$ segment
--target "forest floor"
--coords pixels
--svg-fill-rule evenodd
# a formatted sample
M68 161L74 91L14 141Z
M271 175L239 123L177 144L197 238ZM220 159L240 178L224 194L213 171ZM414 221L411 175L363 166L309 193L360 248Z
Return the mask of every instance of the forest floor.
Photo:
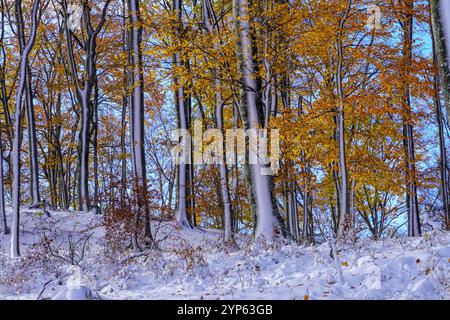
M168 222L154 222L153 228L159 249L139 254L124 252L120 255L114 254L114 242L108 242L102 216L91 213L65 212L51 212L51 218L32 210L23 210L21 217L21 241L22 257L18 259L9 259L9 236L1 238L0 263L0 299L81 299L85 298L104 299L450 299L450 233L435 231L426 234L421 238L409 239L365 240L340 248L337 261L330 256L330 247L327 243L309 247L283 243L275 243L269 246L253 243L249 236L239 236L236 241L240 249L232 250L221 245L221 232L206 230L179 230Z

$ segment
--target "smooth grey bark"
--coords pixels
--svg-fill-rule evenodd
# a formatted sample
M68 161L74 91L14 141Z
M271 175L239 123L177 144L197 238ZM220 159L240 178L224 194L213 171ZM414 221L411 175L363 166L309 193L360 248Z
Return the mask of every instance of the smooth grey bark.
M130 126L131 148L133 180L133 204L135 208L135 229L132 238L132 245L135 250L139 250L140 246L138 242L138 233L142 215L144 218L144 229L145 245L150 246L153 242L150 225L150 215L148 201L145 150L144 147L144 90L143 67L141 45L142 47L142 28L140 16L140 5L139 0L129 0L129 13L131 29L130 34L130 45L131 63L132 69L131 74L132 92L130 98Z
M83 45L83 49L86 55L86 59L83 71L83 75L80 80L74 52L73 37L73 32L69 27L68 20L69 16L67 0L63 0L62 5L65 16L65 29L70 69L72 80L75 86L75 95L77 102L81 109L81 117L78 144L78 198L79 210L85 212L90 209L89 180L89 152L90 128L93 114L92 109L91 98L96 80L97 73L96 64L96 40L105 22L107 10L111 0L106 0L102 10L100 20L96 28L94 29L91 22L91 9L85 1L82 5L84 27L87 39Z
M32 19L30 27L30 35L26 42L21 55L20 61L18 86L16 95L15 108L14 136L13 145L13 180L12 197L13 217L11 243L11 257L19 257L20 255L19 230L20 222L20 171L21 161L20 156L21 142L22 105L22 101L26 85L28 60L30 52L34 46L39 22L38 17L40 6L41 5L40 0L34 0L32 11ZM16 0L16 8L22 9L22 0ZM23 24L23 20L19 23ZM24 33L20 36L24 37Z
M301 238L303 243L310 244L314 243L314 239L312 207L312 197L310 189L311 185L311 166L305 154L305 150L301 150L301 158L304 164L302 171L303 171L303 184L302 188L303 208L303 214L302 231ZM304 115L303 102L303 97L299 95L298 100L298 110L299 116Z
M224 220L224 241L228 242L232 241L233 237L232 226L232 217L233 215L232 210L229 190L228 183L228 170L227 165L225 161L225 156L226 155L222 154L222 163L218 165L219 167L220 186L222 201ZM220 92L220 83L216 85L217 89L216 114L217 128L223 132L223 103ZM222 149L225 150L225 148Z
M305 243L310 244L314 243L313 223L312 208L312 197L309 188L310 185L308 177L305 177L303 193L303 212L302 235L302 241Z
M6 216L5 207L5 200L4 196L5 192L4 185L4 180L3 159L3 150L2 135L0 131L0 201L1 229L2 234L5 235L9 233Z
M230 242L233 240L232 219L233 214L228 181L228 169L224 153L221 153L221 162L218 166L220 185L221 201L224 219L224 242ZM220 72L216 67L212 72L215 80L216 96L215 117L217 129L224 134L223 113L224 102L221 94L222 84L220 78ZM210 34L214 34L214 25L218 33L220 32L218 22L214 13L211 2L210 0L203 0L203 9L204 21L207 29ZM225 142L222 140L222 149L225 150ZM217 50L217 44L215 44L215 49Z
M405 157L406 175L406 196L407 208L408 230L408 236L412 237L421 236L421 228L419 214L419 210L417 190L414 140L413 127L410 120L411 118L411 103L410 86L406 81L407 75L405 70L401 76L404 82L403 87L403 107L404 111L403 122L403 140ZM403 46L402 50L403 58L408 65L411 64L413 51L412 52L413 38L413 17L410 12L413 12L414 6L413 1L408 4L408 10L409 12L404 14L402 27L403 37Z
M256 201L253 192L252 181L251 177L250 168L248 165L244 165L243 168L246 187L249 201L253 224L253 231L256 232L257 220L257 212ZM239 114L244 128L248 128L248 119L246 106L247 102L246 90L244 85L239 85L239 91L236 95L240 96L236 100L236 114ZM239 1L233 1L233 31L235 35L236 39L236 55L238 61L242 61L242 45L240 37L240 24L237 18L239 15ZM242 69L239 63L237 67L237 72L242 81ZM246 153L246 163L248 163L248 153Z
M262 58L265 71L265 76L263 80L262 101L264 108L264 128L268 128L271 114L273 108L274 108L272 99L274 90L273 81L274 76L272 73L272 68L267 58L268 54L269 46L274 46L273 42L270 35L269 25L265 25L263 32L263 56ZM274 2L267 0L263 2L263 10L273 10L273 3L269 5L269 2Z
M177 174L178 172L177 181L177 207L175 220L179 227L190 228L192 227L188 217L188 195L189 171L188 164L181 161L178 167ZM175 90L175 103L177 114L178 128L182 130L188 130L188 112L185 103L185 95L184 88L181 84L178 76L175 76L176 89ZM178 26L176 27L175 34L175 41L177 41L180 36L180 30L182 26L182 0L173 0L172 5L172 10L176 17ZM181 54L177 51L174 55L173 60L174 64L178 69L182 67Z
M30 67L28 65L27 70L27 83L25 93L26 98L27 120L28 133L29 155L30 184L31 188L30 192L32 200L30 207L33 208L37 208L41 202L41 198L39 188L39 166L38 161L36 133L35 116L31 82L32 76Z
M99 95L98 78L95 74L94 88L93 107L93 131L92 135L93 157L93 164L94 186L94 202L98 207L99 203L99 174L98 169L99 165L98 160L99 160L98 153L98 139L99 117L98 113L99 103Z
M283 193L283 211L284 209L286 228L289 230L291 230L290 223L291 219L290 221L289 214L290 216L289 207L289 198L288 200L289 189L288 182L286 181L282 181Z
M332 175L335 194L335 200L331 195L330 198L331 216L333 229L336 236L338 233L339 224L341 213L340 215L341 205L341 192L340 179L338 169L336 169L336 162L332 161L329 165L330 170ZM334 128L333 133L333 139L338 143L339 139L338 112L333 115ZM333 81L333 77L331 73L324 80L325 85L330 93L335 89L335 85ZM330 65L325 67L330 68Z
M339 26L339 31L337 37L337 65L336 78L337 100L337 112L336 116L337 126L337 140L339 156L339 181L339 190L338 194L339 198L339 210L337 230L337 240L341 241L350 227L351 218L350 203L349 184L346 154L345 127L345 97L343 85L344 78L343 71L344 52L342 40L342 31L345 27L345 21L349 13L351 4L349 3L347 8L341 18Z
M259 94L258 85L255 76L256 62L253 56L253 48L249 10L249 0L244 0L240 1L234 0L233 4L235 16L234 19L239 22L238 32L240 41L238 50L241 52L238 56L242 80L241 81L246 93L246 103L241 107L247 111L243 117L243 121L246 125L246 129L259 129L261 125L258 108ZM249 168L251 183L251 190L255 200L256 208L256 217L257 223L255 236L269 242L273 241L275 222L275 218L274 201L269 178L262 173L265 165L258 156L255 164L246 164ZM255 146L250 146L249 153L254 151Z
M442 109L439 89L440 87L439 78L438 74L435 74L433 80L433 92L434 90L433 101L435 110L436 120L438 128L438 141L440 153L439 164L440 173L441 177L440 181L441 187L441 195L443 207L445 229L450 231L450 217L449 196L449 192L448 165L448 161L447 157L445 141L444 120ZM438 63L437 53L435 39L436 38L432 37L433 51L433 61L435 65ZM431 33L434 34L434 28L435 26L432 22L430 25L431 29Z
M298 218L298 209L297 194L297 190L296 185L294 181L289 181L287 184L287 214L288 226L290 234L296 241L299 241L300 233Z
M40 202L41 202L39 188L39 174L37 150L35 119L34 105L33 101L32 84L32 75L30 66L27 61L26 72L25 101L27 118L28 134L29 156L30 184L30 192L32 200L30 207L34 208L39 206ZM22 53L26 45L22 8L16 1L16 15L20 54Z
M124 91L122 99L121 120L120 150L121 162L121 175L120 182L121 180L120 191L120 203L123 205L125 202L127 183L127 170L126 147L126 135L127 125L126 118L127 110L129 103L128 91L128 87L130 87L128 74L126 65L124 67L123 74L124 80L123 78ZM129 49L127 45L128 44L127 35L127 17L126 0L122 0L122 12L123 16L122 25L122 33L123 51L126 53Z
M338 62L336 78L338 100L337 121L338 125L337 128L339 157L340 193L340 212L338 224L338 240L341 240L349 223L351 212L350 214L348 173L346 159L345 125L345 112L344 108L345 104L344 100L343 79L342 73L343 53L343 46L340 38L337 45L338 51Z
M8 98L7 94L5 78L6 72L6 53L3 41L4 41L5 31L5 9L3 0L0 0L1 17L0 18L1 27L0 36L0 42L1 50L0 52L2 57L0 69L0 99L2 103L5 117L5 125L7 134L10 132L10 126L8 129L8 119L9 115L8 104ZM3 139L3 135L0 130L0 205L1 225L0 225L2 234L5 235L8 233L8 228L5 209L5 200L4 196L5 192L4 183L4 176L3 163L4 159L3 155L4 153L2 137Z
M434 42L434 47L439 67L440 77L440 83L443 90L448 121L450 122L450 1L446 0L430 0L431 19L433 40Z
M236 150L237 146L236 145L234 152L234 159L233 161L234 165L232 168L232 174L231 189L233 202L233 206L232 213L233 213L232 220L232 225L233 229L232 232L236 233L239 229L239 223L240 219L239 214L240 210L239 187L239 178L240 176L239 171L237 154ZM239 112L238 111L237 103L233 103L233 129L236 130L238 129Z
M194 147L192 142L191 145L190 161L187 166L187 184L188 186L187 191L188 217L190 221L192 227L197 227L197 222L195 210L196 203L195 202L195 187L194 176L195 172L193 165L193 161ZM192 94L190 93L185 96L185 102L187 113L187 127L190 128L192 127ZM189 60L185 64L188 69L189 67Z

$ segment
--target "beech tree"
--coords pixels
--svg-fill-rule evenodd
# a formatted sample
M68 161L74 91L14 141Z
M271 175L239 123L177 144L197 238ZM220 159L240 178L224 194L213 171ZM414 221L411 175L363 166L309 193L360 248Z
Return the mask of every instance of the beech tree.
M34 0L31 15L32 20L30 26L29 35L26 40L24 32L18 32L19 42L23 44L23 48L21 51L18 86L15 103L14 130L13 153L13 180L12 195L13 217L11 243L11 257L20 257L20 252L19 232L20 224L20 185L21 181L20 176L21 160L20 151L22 142L21 135L22 111L22 100L27 84L27 74L29 70L29 63L28 59L31 51L35 43L40 16L41 4L41 0ZM20 12L22 12L22 0L16 0L16 5L18 24L24 26L23 16Z
M65 29L70 68L71 78L75 88L75 95L77 102L80 107L80 124L78 144L78 194L79 210L84 211L90 210L89 179L89 145L93 113L92 106L93 106L92 97L97 75L97 67L96 62L97 38L104 25L110 0L106 0L96 27L92 25L92 10L88 1L82 1L81 5L82 15L82 23L85 38L78 38L75 33L76 29L71 30L71 26L68 21L71 14L75 14L74 11L70 12L67 0L62 0L62 8L64 13ZM75 53L74 39L79 46L79 50L84 51L85 60L82 68L78 65Z
M444 95L444 104L447 111L447 117L450 117L450 70L449 66L450 56L449 52L450 44L450 5L447 1L434 0L430 0L431 20L431 28L433 48L433 60L435 64L439 66L439 76L435 74L433 86L435 92L434 101L438 126L439 143L440 151L440 160L441 182L442 196L446 229L450 231L449 186L447 156L446 151L443 114L441 110L441 103L440 99L439 88L442 87Z
M224 240L227 244L233 241L232 220L233 215L228 180L228 166L227 168L225 153L220 154L221 162L218 166L220 184L221 202L224 219ZM212 70L215 83L216 97L214 112L217 129L223 134L225 133L224 128L223 111L224 103L221 91L222 91L222 84L220 71L216 68ZM215 32L220 33L220 26L210 0L203 0L202 5L204 21L207 30L211 35ZM216 50L220 50L216 42L215 47ZM225 149L225 144L223 140L222 145L224 151Z
M258 95L260 91L256 80L255 63L253 55L254 46L252 42L252 29L249 11L250 3L246 0L242 1L233 1L234 18L238 23L239 47L240 69L242 80L242 84L246 94L245 98L245 102L241 102L243 111L242 117L246 129L259 129L261 125L261 121L258 109L259 100ZM272 242L274 234L274 212L272 195L268 177L264 173L264 164L258 156L252 153L258 152L250 147L249 152L249 157L254 156L257 160L255 164L248 164L249 168L251 183L251 191L255 199L256 209L256 237L262 237L267 241Z
M407 66L411 64L413 52L413 20L414 0L403 0L399 3L402 9L402 17L400 22L403 34L402 45L403 62L405 67L402 75L404 84L403 87L404 96L403 100L404 116L403 132L404 138L403 142L405 151L406 179L406 196L408 215L408 235L413 237L421 235L421 231L418 200L416 173L417 175L415 160L416 162L415 152L413 127L410 118L412 104L411 103L410 84L406 81L409 74Z
M445 100L445 105L447 109L447 116L450 117L450 66L450 50L450 5L448 1L434 0L429 0L430 4L433 40L440 72L441 84L443 89Z
M130 50L132 71L131 74L131 81L132 93L130 97L131 115L130 131L133 174L133 198L135 209L135 228L133 236L133 249L139 249L137 233L139 229L140 220L144 217L145 225L145 237L146 245L151 245L152 239L150 224L150 215L148 203L146 165L144 146L144 88L141 47L142 45L142 29L140 17L140 9L139 0L131 0L129 3L129 13L131 29L130 36Z
M1 226L1 231L5 236L8 232L8 226L6 217L5 206L6 206L5 199L4 168L4 152L6 151L3 145L2 138L3 140L3 127L7 130L4 130L8 133L10 132L10 128L7 124L10 120L8 106L8 98L5 79L6 75L6 51L4 42L6 25L5 20L5 5L3 0L1 0L0 3L1 16L0 19L1 28L0 37L0 53L1 57L0 78L0 98L5 116L0 123L1 123L0 136L0 204Z
M189 198L191 196L189 193L190 166L187 155L183 154L179 154L180 163L178 164L177 177L177 191L178 197L177 201L176 220L177 224L181 227L185 227L190 228L191 226L188 215L189 207ZM174 98L177 117L178 127L181 130L188 130L189 118L189 113L186 97L184 84L181 76L175 75L174 79L175 85ZM181 32L183 27L183 5L182 0L173 0L172 5L172 10L174 17L174 41L177 44L184 40ZM180 72L185 66L187 60L183 60L182 53L178 49L173 56L173 64ZM191 145L191 141L181 141L187 145Z

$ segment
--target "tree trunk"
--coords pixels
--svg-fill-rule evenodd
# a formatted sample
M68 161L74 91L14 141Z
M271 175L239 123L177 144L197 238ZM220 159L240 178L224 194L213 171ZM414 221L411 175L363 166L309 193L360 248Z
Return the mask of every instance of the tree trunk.
M8 234L8 229L6 216L5 207L5 199L4 195L5 191L4 186L4 180L3 159L3 150L2 135L0 131L0 204L1 226L1 231L3 235L4 235Z
M440 81L443 89L445 101L445 105L447 112L447 117L450 123L450 1L446 0L430 0L432 30L434 45L440 72Z
M28 133L29 157L30 183L30 192L32 201L30 207L33 208L38 207L40 200L39 185L38 168L37 145L36 139L35 118L34 107L31 81L32 83L32 76L31 69L27 61L26 71L25 96L25 101L27 117ZM16 9L17 29L18 33L20 54L22 54L26 45L25 33L23 21L23 15L21 7L16 1Z
M338 62L336 80L337 84L338 102L337 124L339 159L340 191L340 212L338 224L338 240L341 240L345 235L346 228L350 222L351 216L349 202L349 194L348 173L346 159L345 125L344 96L342 71L343 55L343 49L342 40L338 39L337 49L338 47ZM342 24L340 28L343 28Z
M27 119L28 128L29 158L29 165L30 175L31 191L32 201L30 207L33 208L37 208L40 204L41 201L39 189L39 171L37 149L35 118L34 106L33 101L31 81L32 77L31 70L29 66L27 66L27 81L25 93L26 97Z
M127 69L125 65L123 72L123 76L124 78L123 83L124 87L124 91L122 99L121 122L120 148L121 170L120 200L120 204L124 205L125 201L127 184L126 177L127 179L127 170L126 147L125 145L126 141L126 116L128 105L128 95L129 79ZM127 53L129 49L127 45L128 41L126 29L127 27L126 13L127 15L126 6L126 2L127 1L123 0L122 12L123 16L122 33L123 51Z
M93 110L93 136L92 140L93 152L93 164L94 186L94 204L99 207L99 190L98 169L98 165L99 167L98 160L99 160L98 153L98 137L99 119L98 115L99 101L99 92L97 75L95 75L94 89Z
M220 185L221 200L224 219L224 242L230 242L233 240L232 219L233 214L228 183L228 167L227 167L225 154L224 151L221 155L221 162L218 166ZM217 129L224 134L223 115L223 104L224 104L221 91L222 87L219 70L215 69L212 72L215 79L216 97L215 116ZM203 0L203 12L205 24L207 29L210 34L214 34L214 26L218 27L218 21L216 20L210 0ZM222 140L222 150L225 151L225 142ZM218 49L217 44L215 44L215 49Z
M439 166L441 177L441 185L442 199L444 218L445 229L450 231L450 218L449 195L449 191L448 166L446 148L445 141L444 122L439 91L439 75L435 73L433 81L433 91L434 89L433 101L435 110L438 129L439 148L440 152ZM432 37L433 51L433 61L436 66L438 62L436 46L436 42L434 37ZM432 33L433 35L435 32L435 24L432 22L430 25Z
M177 191L178 200L177 201L176 222L179 227L190 228L191 224L188 217L188 196L189 172L188 168L189 164L185 163L185 161L180 161L178 166ZM180 82L180 76L175 76L176 89L175 90L175 105L177 110L178 128L182 130L188 130L188 114L185 102L185 95L184 88ZM176 16L178 26L176 28L174 41L178 41L180 36L180 30L182 26L182 0L173 0L172 8L173 12ZM181 56L179 52L176 52L173 58L174 64L179 70L182 66Z
M145 153L144 146L144 84L141 45L142 45L142 28L140 18L140 7L139 0L129 0L129 9L131 29L131 51L132 72L131 77L132 81L131 110L130 130L133 178L133 199L136 210L135 215L135 231L133 237L133 246L135 250L139 249L137 234L141 221L141 217L144 216L144 233L146 246L152 245L153 240L150 225L150 215L148 201Z
M20 225L20 171L21 161L20 156L21 142L22 104L22 100L26 85L28 61L29 55L35 43L38 25L38 12L40 8L40 0L34 0L32 12L32 20L30 28L30 34L27 41L21 39L25 45L21 54L19 74L19 80L15 104L15 118L14 129L13 152L13 184L12 197L13 217L11 243L11 257L20 257L19 229ZM16 8L21 12L22 4L22 0L16 0ZM18 23L23 24L23 20ZM21 36L24 37L23 33Z
M1 24L0 39L1 53L2 57L0 69L0 99L3 107L4 113L4 126L5 124L8 139L11 143L11 136L12 136L10 132L11 128L10 123L11 119L10 118L8 104L8 98L7 94L5 77L6 75L6 52L4 44L5 26L4 20L5 18L5 9L3 0L0 0L1 18L0 22ZM1 231L4 236L8 233L8 229L5 208L5 201L4 172L3 168L4 154L3 143L2 138L3 136L0 130L0 199Z
M238 31L240 40L239 51L240 49L239 61L242 80L246 95L246 103L242 106L246 111L243 121L246 125L246 129L258 130L261 126L260 117L258 110L259 93L255 70L256 61L254 61L252 49L254 48L252 41L251 26L249 12L249 0L244 0L240 1L234 0L233 3L236 21L240 21ZM255 238L261 237L270 243L273 239L274 233L274 213L273 202L269 178L263 174L265 165L257 155L256 146L251 145L249 149L249 155L257 159L254 164L247 163L249 170L251 182L251 191L254 197L256 205L256 217L257 221Z
M408 70L404 70L402 77L404 94L403 101L404 116L403 117L403 140L405 156L406 174L406 195L407 205L408 227L408 236L415 237L421 235L421 229L419 215L416 174L413 127L411 123L411 107L410 86L407 82ZM414 0L406 0L404 4L406 12L403 21L403 51L404 67L407 68L412 64L413 34L413 17L412 13L414 8Z
M90 206L89 189L89 175L88 171L89 167L89 135L90 127L91 119L90 121L91 114L90 101L90 89L89 93L86 87L85 89L80 92L81 97L80 101L81 107L81 126L79 134L78 150L79 158L78 162L79 172L78 178L79 210L85 212L89 211Z
M101 13L100 21L95 29L93 27L91 23L91 9L87 3L83 2L83 13L84 31L86 35L86 39L82 46L86 54L86 58L84 67L82 71L83 75L79 78L74 52L73 40L72 37L73 33L69 28L68 20L69 16L67 0L63 0L62 5L65 16L65 22L64 27L65 29L71 77L75 87L75 96L78 104L81 110L81 119L78 144L78 200L79 210L85 212L90 209L89 180L89 158L90 126L92 122L92 106L91 97L97 79L96 52L96 43L97 37L105 22L107 10L111 0L106 0Z
M299 237L300 233L298 219L298 208L297 197L296 186L294 181L289 181L287 184L287 211L288 229L291 235L295 241L299 241Z

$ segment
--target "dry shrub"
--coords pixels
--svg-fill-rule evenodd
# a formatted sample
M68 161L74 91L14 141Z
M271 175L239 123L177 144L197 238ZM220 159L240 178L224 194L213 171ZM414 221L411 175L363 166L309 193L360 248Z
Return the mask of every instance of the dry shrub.
M18 294L22 294L30 291L36 287L42 285L38 282L48 277L57 279L62 277L62 265L48 250L45 245L46 240L42 237L40 241L30 246L30 247L20 259L12 260L5 256L6 263L2 266L2 271L0 275L0 286L8 288L8 291Z
M105 211L104 220L105 232L106 248L107 256L111 258L115 257L119 254L124 252L131 247L131 236L134 229L136 227L134 221L134 214L130 208L125 206L118 206L120 207L109 208Z
M105 236L106 246L106 253L107 257L111 258L115 261L121 258L123 254L132 249L132 243L131 241L133 233L136 232L137 236L137 240L142 249L147 249L148 239L146 239L144 230L145 228L145 219L144 214L141 214L138 224L136 224L136 213L132 210L130 206L118 206L116 207L112 207L105 210L104 219Z
M147 249L148 244L151 244L151 239L145 238L145 224L149 219L146 215L144 207L153 212L157 208L154 205L158 193L153 190L148 190L138 183L133 179L129 179L128 183L132 193L137 197L130 197L126 196L124 199L116 198L111 200L111 205L104 210L104 220L106 247L106 255L115 261L120 258L127 251L133 247L131 241L134 233L136 233L138 243L142 249ZM136 224L136 215L139 214L139 220Z
M198 266L201 270L207 267L207 263L203 255L202 248L198 246L193 246L184 240L182 242L178 248L173 248L172 251L180 260L184 262L184 266L186 271L194 274Z
M94 233L90 233L87 231L82 231L78 233L72 232L65 233L59 236L57 241L46 236L44 236L44 240L43 245L44 249L53 257L71 265L76 266L74 265L80 266L83 261L86 257L89 250L90 245L90 241Z

